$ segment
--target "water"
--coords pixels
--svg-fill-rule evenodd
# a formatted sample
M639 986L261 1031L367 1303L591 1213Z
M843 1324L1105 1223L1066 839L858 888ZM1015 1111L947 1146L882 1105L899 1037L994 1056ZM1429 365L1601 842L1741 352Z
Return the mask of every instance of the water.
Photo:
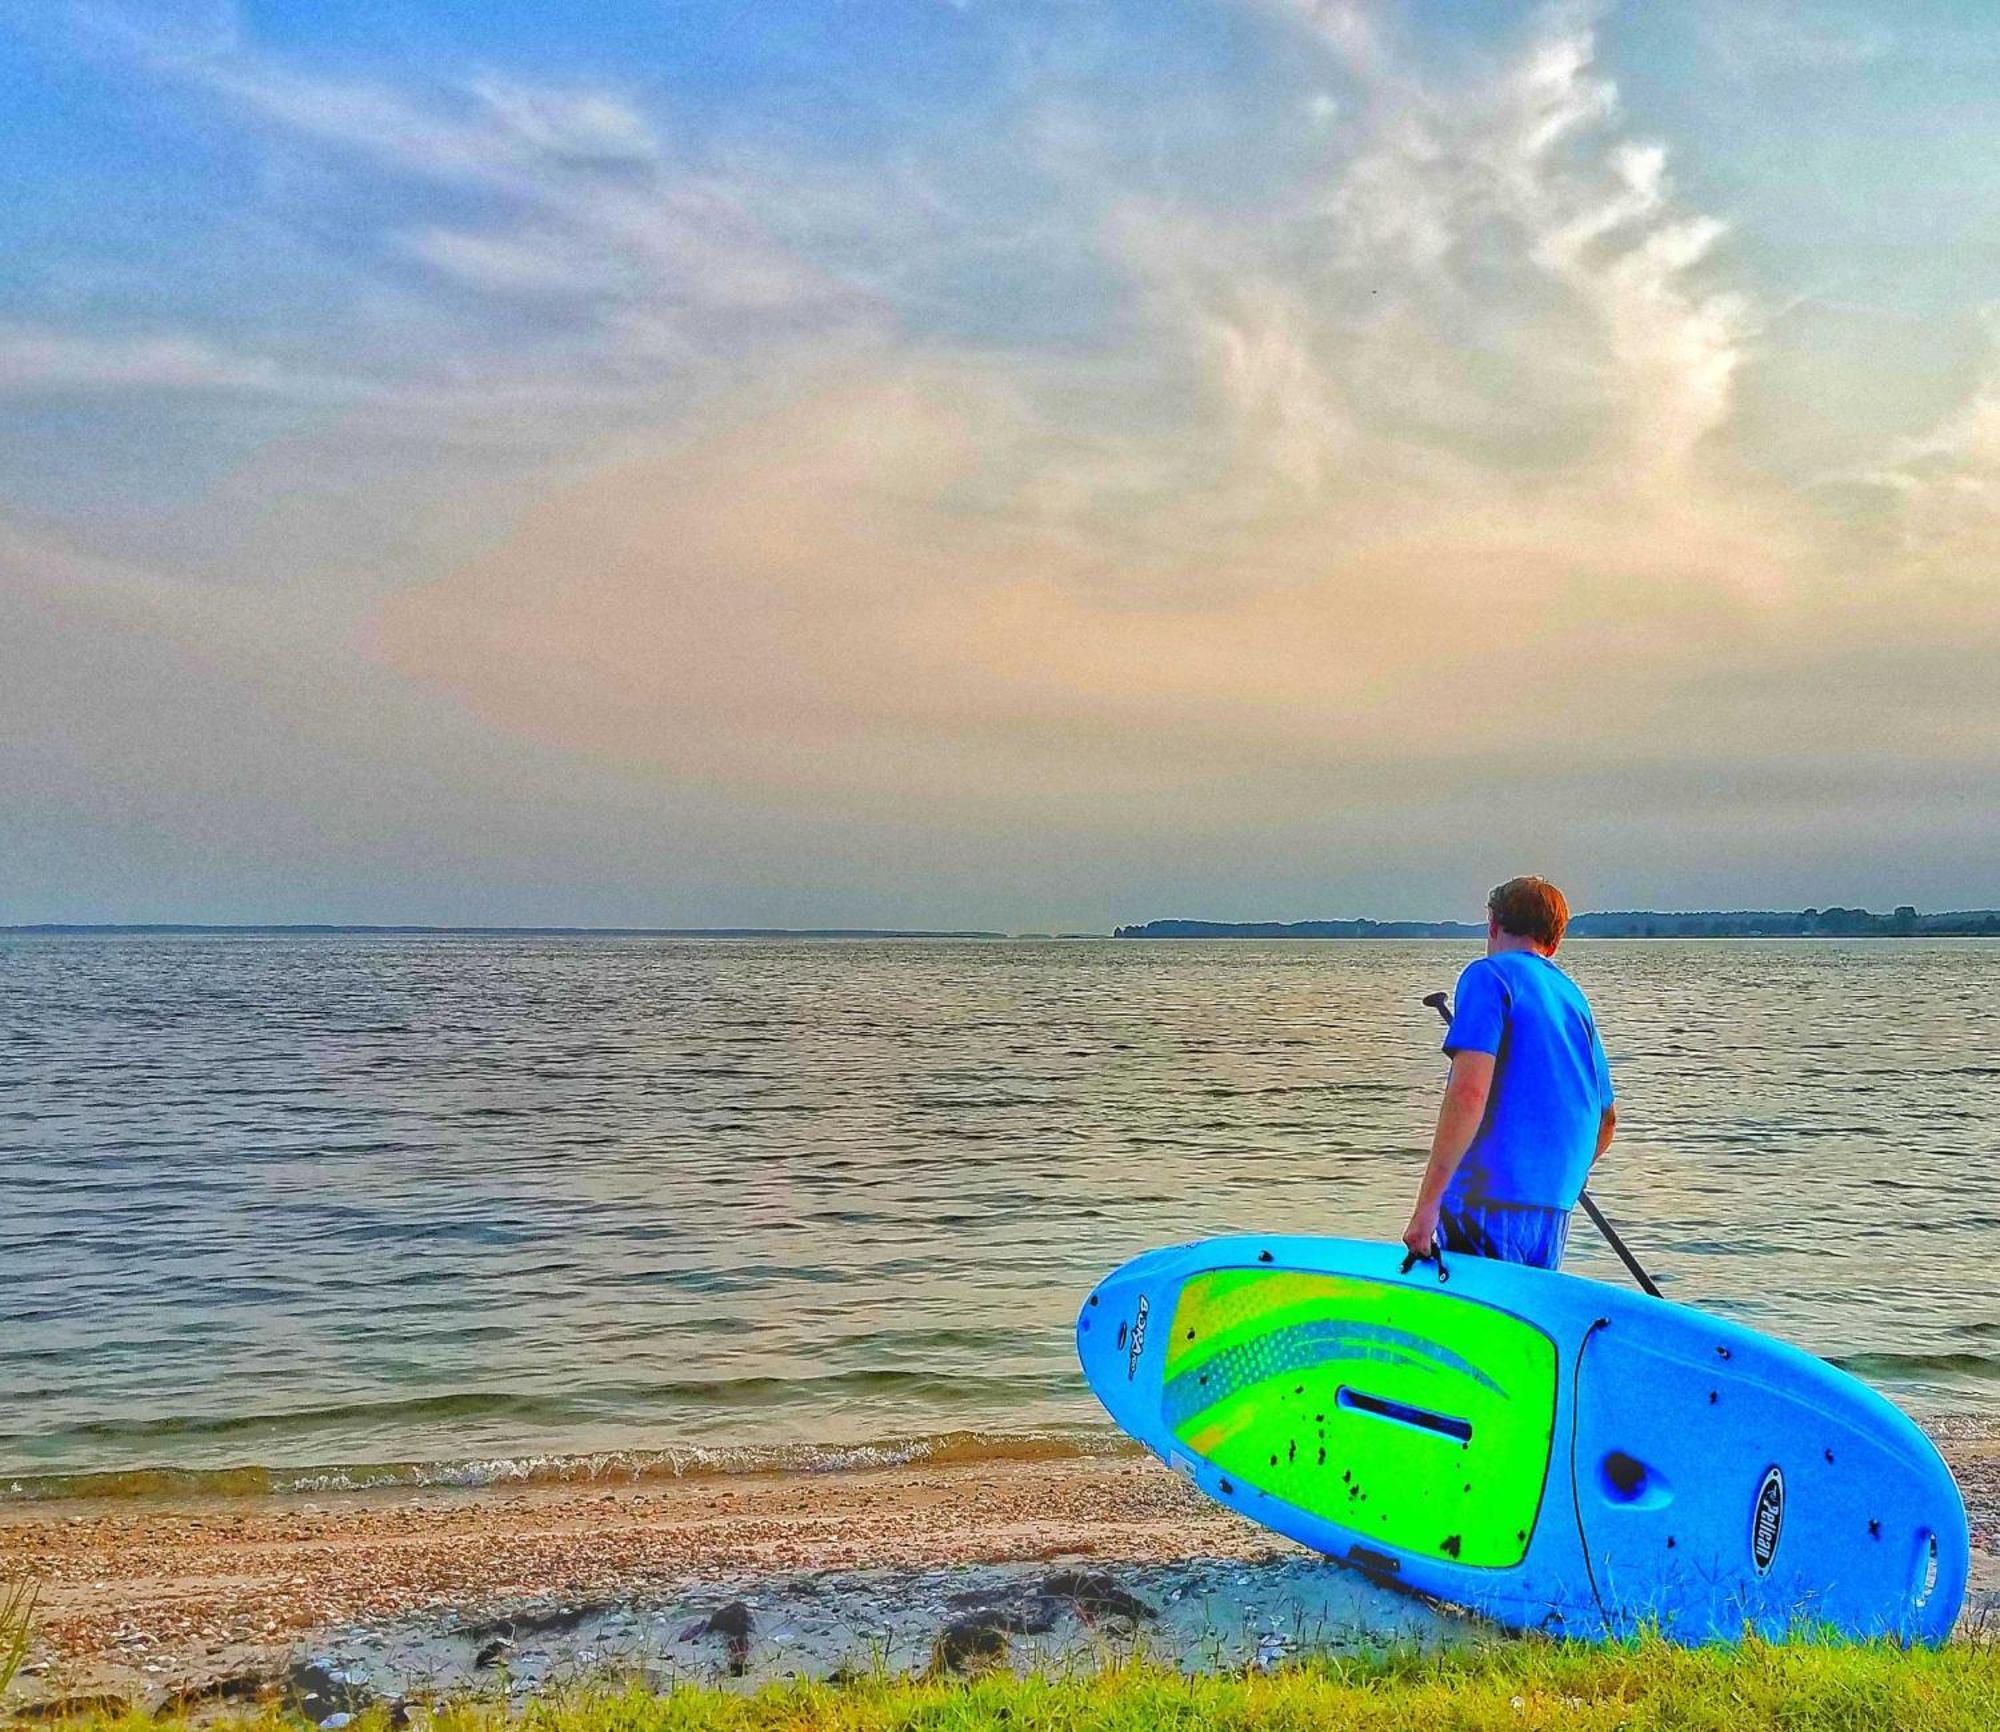
M1421 993L1447 985L1470 952L1456 943L778 943L569 938L48 937L0 940L0 1493L358 1483L1109 1446L1069 1347L1075 1301L1099 1273L1143 1247L1214 1232L1271 1229L1396 1236L1420 1171L1442 1065ZM1598 1006L1622 1099L1621 1140L1593 1190L1668 1290L1849 1365L1920 1414L2000 1418L2000 1016L1994 1009L1999 943L1974 941L1578 942L1563 957ZM1579 1220L1571 1267L1623 1278Z

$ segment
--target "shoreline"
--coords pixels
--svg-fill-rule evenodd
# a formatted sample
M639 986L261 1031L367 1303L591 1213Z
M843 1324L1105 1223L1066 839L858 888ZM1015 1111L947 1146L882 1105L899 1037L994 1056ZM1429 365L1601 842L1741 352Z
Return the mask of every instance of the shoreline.
M169 1690L243 1669L287 1651L312 1632L424 1613L481 1617L526 1600L615 1598L738 1578L852 1569L922 1570L946 1565L1097 1560L1147 1564L1196 1556L1248 1559L1297 1554L1300 1549L1206 1501L1150 1457L1134 1453L1035 1460L906 1465L811 1474L759 1472L658 1480L177 1500L48 1500L0 1508L0 1554L40 1581L32 1694Z
M239 1503L276 1498L340 1498L378 1492L466 1491L631 1485L712 1478L801 1477L907 1466L1001 1463L1143 1453L1142 1447L1106 1423L1016 1431L960 1429L830 1443L783 1442L742 1444L692 1443L579 1451L521 1450L495 1455L465 1454L427 1460L319 1464L96 1468L61 1473L33 1472L0 1473L0 1513L49 1503L170 1508L216 1501Z
M861 1569L914 1573L981 1564L1108 1566L1307 1557L1298 1547L1207 1501L1148 1455L1124 1454L907 1463L809 1474L769 1471L696 1477L230 1498L48 1500L0 1507L0 1558L40 1582L35 1655L16 1693L45 1701L95 1693L147 1698L270 1665L318 1633L416 1616L480 1619L527 1602L608 1602L728 1583ZM1938 1440L1964 1492L1974 1535L1971 1615L1989 1629L2000 1606L2000 1437L1985 1427L1941 1426Z

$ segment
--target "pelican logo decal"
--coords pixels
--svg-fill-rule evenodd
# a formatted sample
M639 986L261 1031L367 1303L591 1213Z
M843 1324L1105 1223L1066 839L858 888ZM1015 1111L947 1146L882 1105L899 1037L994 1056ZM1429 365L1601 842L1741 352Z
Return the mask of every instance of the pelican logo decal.
M1149 1308L1147 1297L1142 1294L1138 1301L1129 1339L1128 1358L1128 1382L1136 1376L1136 1369L1144 1344Z
M1768 1469L1759 1486L1754 1507L1751 1538L1753 1560L1757 1575L1761 1578L1769 1573L1780 1539L1784 1517L1785 1489L1783 1476L1779 1467L1774 1465Z

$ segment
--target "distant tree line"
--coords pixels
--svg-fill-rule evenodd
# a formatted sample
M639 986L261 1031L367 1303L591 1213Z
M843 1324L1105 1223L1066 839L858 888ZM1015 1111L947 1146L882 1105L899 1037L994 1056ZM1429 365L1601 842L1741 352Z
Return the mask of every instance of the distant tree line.
M1568 931L1578 937L1713 937L1718 938L2000 936L2000 909L1923 914L1909 904L1886 914L1836 906L1798 911L1610 912L1578 914ZM1461 922L1378 922L1366 919L1286 922L1221 922L1168 918L1116 928L1115 938L1474 938L1484 935L1484 927Z
M1912 905L1901 905L1890 914L1876 914L1864 908L1808 908L1795 913L1766 911L1677 913L1615 912L1581 915L1571 922L1571 931L1582 936L1793 937L2000 936L2000 910L1978 910L1922 914Z

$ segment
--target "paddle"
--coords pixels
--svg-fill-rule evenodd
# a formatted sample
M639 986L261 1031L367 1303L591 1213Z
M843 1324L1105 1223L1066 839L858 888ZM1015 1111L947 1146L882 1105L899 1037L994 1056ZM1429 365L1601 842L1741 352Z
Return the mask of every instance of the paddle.
M1585 1188L1580 1194L1579 1201L1591 1220L1644 1292L1652 1297L1662 1297L1659 1289L1636 1259ZM1447 1026L1452 1022L1452 1014L1448 996L1442 992L1434 992L1424 996L1421 1002L1426 1006L1435 1009Z

